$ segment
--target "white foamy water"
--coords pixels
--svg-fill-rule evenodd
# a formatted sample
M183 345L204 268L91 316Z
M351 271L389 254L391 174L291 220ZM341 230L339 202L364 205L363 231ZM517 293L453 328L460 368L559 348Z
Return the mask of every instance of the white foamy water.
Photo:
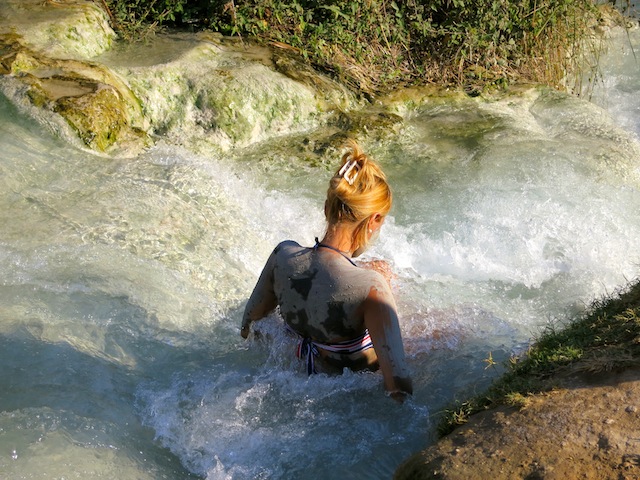
M637 68L627 60L604 74L606 90L595 104L545 90L489 103L476 99L432 102L408 114L399 134L364 146L386 168L396 202L378 243L366 256L388 260L396 276L393 283L415 387L414 398L400 406L384 396L379 373L306 376L292 354L294 347L274 315L258 325L262 338L243 341L239 335L240 313L263 264L275 244L287 237L309 245L323 232L322 203L333 166L303 147L305 135L287 136L225 156L205 156L166 143L134 159L96 157L63 144L19 115L4 99L0 102L0 357L0 478L200 478L219 479L290 478L389 478L400 462L433 440L437 413L449 402L485 388L500 370L485 369L489 353L497 362L518 351L549 321L582 311L588 303L638 276L637 239L640 235L640 148L637 135L638 114L630 99L637 97Z
M640 89L640 76L638 72L640 68L640 36L636 30L627 31L623 30L615 30L612 35L610 53L603 58L601 65L602 74L595 83L591 98L594 103L601 106L611 113L617 123L637 136L640 136L640 99L637 93ZM636 10L636 19L638 15Z

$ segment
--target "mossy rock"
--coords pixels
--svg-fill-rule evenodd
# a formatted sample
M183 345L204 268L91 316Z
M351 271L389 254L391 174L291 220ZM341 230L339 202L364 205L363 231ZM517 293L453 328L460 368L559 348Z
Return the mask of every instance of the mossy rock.
M145 125L138 101L128 87L119 79L102 67L89 62L49 59L23 46L19 38L14 35L0 35L0 74L10 76L27 87L23 90L24 100L36 108L43 109L61 116L87 147L99 152L107 152L122 146L136 151L151 144L150 140L143 127Z
M114 145L126 127L126 117L122 103L117 92L112 86L101 84L92 84L93 91L77 96L67 96L59 98L55 103L54 111L64 117L76 132L83 142L92 149L104 152Z
M128 139L138 136L142 141L145 134L137 129L133 129L128 125L126 109L119 93L113 86L78 77L58 75L40 78L29 74L22 74L22 81L30 86L26 94L33 105L42 108L46 108L62 116L86 146L96 151L105 152L115 145L125 134Z
M90 1L33 0L2 0L2 16L0 16L0 32L11 32L21 38L26 47L50 58L68 58L84 59L93 58L109 50L116 39L116 34L109 24L109 15L102 2Z
M349 112L340 112L336 113L330 123L334 125L350 135L357 137L375 132L381 135L388 133L397 133L397 129L403 125L404 120L401 116L383 109L365 109Z
M218 70L215 74L216 83L202 84L195 106L204 113L200 124L207 129L217 129L223 132L236 144L251 143L267 136L289 131L293 128L311 124L314 120L318 110L314 96L311 90L278 74L259 64L251 64L240 69Z

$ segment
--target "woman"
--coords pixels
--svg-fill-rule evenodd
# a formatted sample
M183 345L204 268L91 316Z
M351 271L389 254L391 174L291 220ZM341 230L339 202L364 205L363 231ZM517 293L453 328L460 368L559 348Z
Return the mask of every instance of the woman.
M392 195L384 174L378 165L363 153L355 142L349 142L347 151L342 158L342 166L331 179L324 208L328 226L323 239L310 248L302 247L294 241L285 241L279 244L268 259L245 309L241 330L242 338L248 338L251 323L265 317L277 307L289 329L300 337L298 356L306 360L309 374L316 372L318 366L324 371L341 371L345 366L354 370L381 368L385 390L395 399L402 401L406 395L412 393L412 384L404 358L404 351L395 304L389 285L383 275L373 270L358 267L351 258L361 254L378 234L392 203Z

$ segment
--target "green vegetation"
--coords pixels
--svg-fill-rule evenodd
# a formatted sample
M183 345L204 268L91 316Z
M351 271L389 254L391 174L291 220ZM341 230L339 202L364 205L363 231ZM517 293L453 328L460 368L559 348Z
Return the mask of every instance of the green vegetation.
M351 87L367 94L386 92L399 86L414 84L463 85L471 91L487 86L500 86L515 82L539 82L557 86L565 73L574 67L576 47L582 46L598 20L599 12L592 0L327 0L321 2L302 0L285 1L277 0L153 0L102 0L110 11L116 28L126 39L142 38L162 26L177 28L208 29L269 43L302 57L316 67L332 74Z
M155 33L159 28L176 22L185 11L186 0L113 0L101 0L102 4L109 13L115 29L128 41L143 39Z
M506 373L502 376L483 394L463 403L459 403L447 411L439 425L439 434L445 435L461 424L465 423L469 415L500 404L525 406L529 395L553 389L554 376L566 372L595 374L640 365L640 282L636 282L625 291L595 303L584 316L564 325L549 327L522 358L510 360Z

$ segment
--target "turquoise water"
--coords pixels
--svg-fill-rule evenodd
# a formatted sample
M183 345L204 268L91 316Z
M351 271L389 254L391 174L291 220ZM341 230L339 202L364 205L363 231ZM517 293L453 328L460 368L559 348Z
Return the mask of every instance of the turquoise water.
M379 374L306 377L292 355L293 344L282 334L275 316L260 323L263 339L242 341L238 327L244 303L268 254L277 242L288 237L308 245L323 231L322 204L334 154L316 155L301 132L226 155L197 155L167 142L136 158L101 158L68 145L17 112L6 99L0 98L0 442L0 478L239 479L268 478L389 478L399 463L434 440L435 417L448 402L485 388L500 370L484 368L489 354L498 362L521 350L548 322L581 312L590 302L638 277L640 222L639 70L629 49L614 49L603 65L603 76L590 101L546 91L532 91L497 102L436 100L404 114L405 125L395 134L367 141L364 146L387 170L397 203L369 257L388 259L396 276L394 287L416 390L413 400L399 406L383 395Z

